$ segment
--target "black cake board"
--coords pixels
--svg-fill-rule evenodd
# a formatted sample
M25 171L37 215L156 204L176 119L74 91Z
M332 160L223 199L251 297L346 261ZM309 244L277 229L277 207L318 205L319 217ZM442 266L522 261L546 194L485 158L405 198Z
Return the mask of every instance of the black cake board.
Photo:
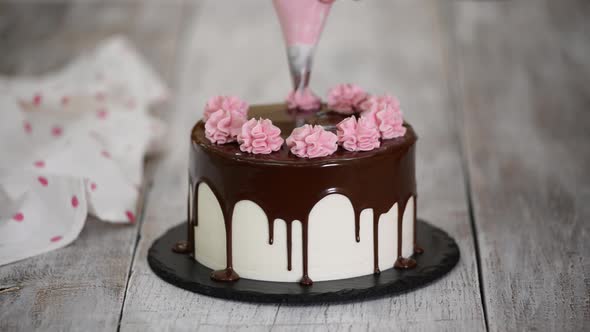
M290 303L295 304L355 301L378 297L397 295L420 288L444 276L457 264L460 254L457 244L449 235L440 229L418 218L417 223L417 243L424 249L424 253L413 256L417 263L417 267L409 270L388 269L378 274L338 280L314 282L312 286L302 286L295 282L270 282L242 278L234 282L218 282L210 278L211 270L193 259L191 255L175 253L172 250L176 242L186 239L186 222L170 229L153 243L148 252L148 261L151 268L158 276L167 282L184 289L209 296L240 301L271 303Z

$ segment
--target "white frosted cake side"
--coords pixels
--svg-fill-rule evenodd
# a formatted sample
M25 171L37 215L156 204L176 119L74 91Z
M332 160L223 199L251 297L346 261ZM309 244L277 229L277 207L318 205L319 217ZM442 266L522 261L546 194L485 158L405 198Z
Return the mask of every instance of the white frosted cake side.
M370 208L362 211L360 217L360 241L356 242L354 212L351 201L343 195L334 194L323 197L312 209L309 215L309 274L316 281L350 278L374 273L373 256L373 212ZM286 223L280 219L275 220L273 245L268 242L269 235L268 218L263 210L255 202L244 200L237 203L232 215L233 223L232 239L233 243L233 268L244 278L271 281L298 282L302 274L302 246L301 225L300 221L293 222L292 237L292 270L287 270L287 244ZM215 271L225 268L226 259L225 246L225 226L220 204L207 184L201 183L198 187L198 226L194 226L194 256L197 261ZM397 257L397 206L394 205L388 212L380 216L379 225L379 265L383 271L393 267ZM413 256L414 244L414 208L407 208L402 219L402 256L407 257ZM407 206L413 207L412 197Z

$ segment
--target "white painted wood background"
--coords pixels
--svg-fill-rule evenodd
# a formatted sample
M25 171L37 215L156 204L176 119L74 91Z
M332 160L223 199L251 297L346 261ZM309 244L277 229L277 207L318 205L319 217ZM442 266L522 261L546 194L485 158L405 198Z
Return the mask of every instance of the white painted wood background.
M400 296L348 304L329 304L312 306L260 305L219 300L178 289L158 279L148 268L145 253L154 239L184 218L189 127L200 117L205 99L214 94L238 94L253 104L280 100L290 87L280 32L270 1L72 1L8 0L0 3L0 73L5 74L36 74L57 68L110 34L127 34L175 92L169 104L155 111L169 122L168 153L148 162L138 225L132 226L109 225L90 220L78 241L66 248L0 268L0 331L63 330L159 331L166 330L274 331L373 330L478 331L534 330L579 331L590 329L590 203L590 7L587 1L368 1L337 1L317 52L312 87L323 96L333 83L352 81L375 93L392 92L400 97L406 117L419 132L418 157L419 215L449 232L458 241L462 255L459 265L443 279L423 289Z

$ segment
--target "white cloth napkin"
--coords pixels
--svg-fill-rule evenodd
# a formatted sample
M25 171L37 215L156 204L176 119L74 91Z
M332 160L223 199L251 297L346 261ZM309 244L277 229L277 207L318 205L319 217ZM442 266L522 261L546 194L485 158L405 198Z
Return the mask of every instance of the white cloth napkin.
M115 37L104 42L91 52L81 56L60 71L35 78L0 78L0 265L6 264L63 247L76 240L89 213L102 220L115 223L132 223L136 220L135 212L142 176L144 157L163 134L164 125L148 113L149 106L168 97L166 88L124 37Z

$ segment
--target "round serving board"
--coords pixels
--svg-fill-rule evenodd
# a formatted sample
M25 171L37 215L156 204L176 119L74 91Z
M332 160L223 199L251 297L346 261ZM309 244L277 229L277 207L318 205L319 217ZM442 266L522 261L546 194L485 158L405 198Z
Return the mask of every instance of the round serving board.
M378 275L371 275L331 281L319 281L308 287L302 286L295 282L273 282L244 279L231 283L218 282L209 278L212 270L194 260L190 255L174 253L172 249L176 242L186 239L186 222L172 228L153 243L148 252L148 262L153 271L162 279L178 287L197 293L220 298L243 301L274 303L293 303L297 304L362 300L375 297L396 295L420 288L442 277L456 265L460 256L457 244L447 233L421 220L417 220L417 243L424 249L424 253L413 256L417 263L417 267L410 270L397 270L393 268L383 271Z

